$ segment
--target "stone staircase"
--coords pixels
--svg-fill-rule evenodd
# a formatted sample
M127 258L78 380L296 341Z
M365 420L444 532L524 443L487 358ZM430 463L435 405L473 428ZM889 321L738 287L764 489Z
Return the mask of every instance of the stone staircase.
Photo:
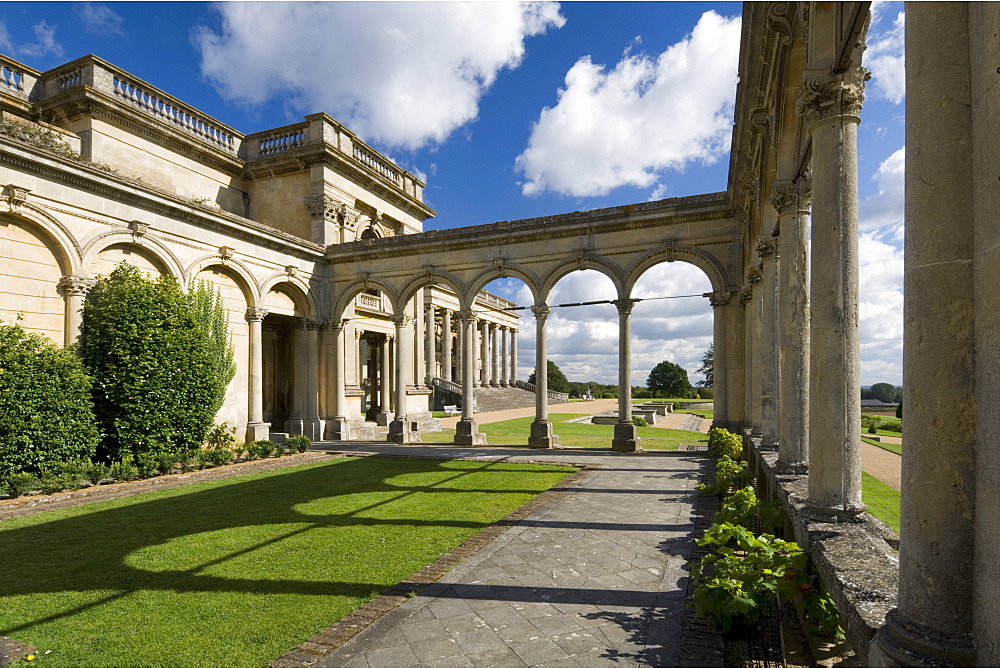
M478 412L488 412L520 408L526 408L535 406L535 393L518 387L476 387L475 394Z

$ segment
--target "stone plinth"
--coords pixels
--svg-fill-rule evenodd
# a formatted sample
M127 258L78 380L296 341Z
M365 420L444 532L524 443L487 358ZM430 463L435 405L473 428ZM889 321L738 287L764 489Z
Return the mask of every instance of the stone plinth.
M552 423L548 421L542 421L536 420L531 425L529 440L529 447L536 448L554 448L559 446L559 437L553 433Z
M462 419L456 425L456 433L454 439L454 443L458 445L486 445L486 435L479 432L477 423L473 420Z
M628 423L619 422L614 429L614 437L612 443L612 449L616 451L631 452L637 452L641 450L640 443L641 439L636 434L636 426L630 422Z

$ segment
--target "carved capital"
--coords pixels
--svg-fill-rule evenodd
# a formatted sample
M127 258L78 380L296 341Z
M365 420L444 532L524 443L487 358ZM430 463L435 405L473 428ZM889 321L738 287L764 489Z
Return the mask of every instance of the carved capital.
M762 260L767 259L776 258L778 255L778 245L777 241L773 236L767 235L762 235L757 238L755 248L756 253Z
M730 302L731 297L731 293L727 291L714 292L704 293L703 296L709 299L710 303L713 308L717 308L725 306Z
M838 117L856 118L860 112L863 104L865 83L871 76L867 69L858 65L850 67L842 72L832 73L807 74L800 87L800 92L796 102L796 109L798 114L805 117L807 124L811 126L823 121Z
M22 206L28 202L29 195L31 191L27 188L13 184L7 184L4 188L3 192L6 197L8 205L10 211L15 213L19 212Z
M326 194L304 197L302 201L309 211L312 218L316 219L320 218L343 225L352 230L355 229L360 218L360 214L345 203L341 202Z
M261 321L268 315L268 310L256 307L246 309L245 318L248 322Z
M67 275L62 277L57 285L58 289L64 297L73 296L86 296L89 291L97 281L95 279L71 275Z
M530 307L530 309L535 316L536 320L545 320L551 312L551 307L546 304L537 304Z
M749 286L751 287L760 283L762 279L762 270L760 265L752 265L748 270L746 280Z
M415 319L411 316L407 315L393 315L389 318L394 324L397 328L403 328L408 326L414 323Z
M811 208L811 179L809 173L800 176L793 180L780 180L774 182L772 191L771 204L780 216L792 213L808 213Z
M741 289L738 295L739 304L744 306L748 305L752 303L753 295L753 291L751 287L748 286Z
M617 308L619 315L629 315L631 312L635 304L641 300L635 299L620 299L611 301Z
M342 331L347 325L350 321L350 319L345 318L341 319L334 319L329 321L328 324L330 328L336 331Z

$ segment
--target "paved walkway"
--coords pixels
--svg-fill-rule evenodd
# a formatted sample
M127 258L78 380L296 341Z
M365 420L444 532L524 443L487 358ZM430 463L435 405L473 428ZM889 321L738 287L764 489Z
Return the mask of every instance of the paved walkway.
M352 446L350 451L405 456L490 458L514 462L556 462L601 465L578 484L541 507L417 596L409 600L317 664L321 666L530 666L677 665L683 620L688 561L693 549L695 486L707 461L702 454L667 452L625 454L591 450L565 451L427 446Z
M861 446L862 470L878 479L898 491L901 489L901 456L877 446L862 441Z

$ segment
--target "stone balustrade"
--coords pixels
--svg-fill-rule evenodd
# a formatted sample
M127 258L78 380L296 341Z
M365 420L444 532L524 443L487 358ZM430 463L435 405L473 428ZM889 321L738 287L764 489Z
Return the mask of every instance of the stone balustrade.
M13 98L24 103L28 101L38 82L39 72L0 54L0 97Z

